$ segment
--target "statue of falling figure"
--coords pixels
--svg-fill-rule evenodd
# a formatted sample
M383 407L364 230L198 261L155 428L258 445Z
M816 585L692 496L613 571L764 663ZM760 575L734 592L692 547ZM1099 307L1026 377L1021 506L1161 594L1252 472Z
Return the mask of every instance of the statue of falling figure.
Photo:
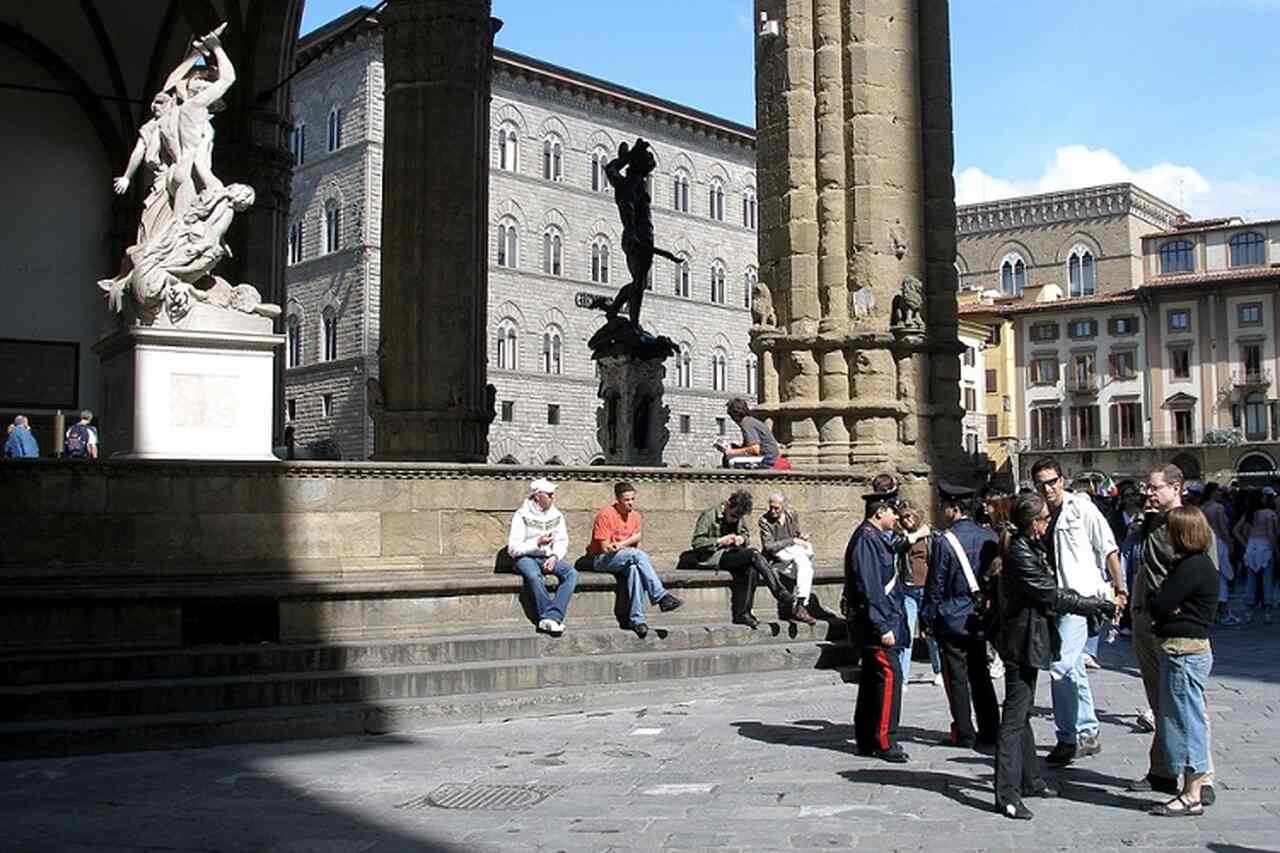
M623 228L622 247L631 279L611 301L601 296L591 307L604 309L610 321L614 321L625 307L632 327L639 328L639 318L645 286L655 255L660 255L678 264L682 262L678 256L656 246L649 194L646 181L656 167L656 159L648 143L640 137L632 147L623 142L619 147L618 156L605 166L605 174L614 191L616 203Z

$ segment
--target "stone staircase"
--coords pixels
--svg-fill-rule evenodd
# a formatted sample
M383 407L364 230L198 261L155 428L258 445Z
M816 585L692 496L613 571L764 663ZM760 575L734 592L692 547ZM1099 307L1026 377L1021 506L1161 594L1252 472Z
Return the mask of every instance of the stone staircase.
M161 749L250 741L403 731L444 723L585 710L697 693L687 679L740 675L744 673L843 666L851 662L842 620L811 626L765 621L755 631L736 625L695 621L699 614L658 614L654 608L650 635L643 640L600 617L570 621L570 630L559 639L538 635L529 628L498 626L469 633L313 644L269 643L111 651L92 649L0 656L0 754L10 758L138 749Z

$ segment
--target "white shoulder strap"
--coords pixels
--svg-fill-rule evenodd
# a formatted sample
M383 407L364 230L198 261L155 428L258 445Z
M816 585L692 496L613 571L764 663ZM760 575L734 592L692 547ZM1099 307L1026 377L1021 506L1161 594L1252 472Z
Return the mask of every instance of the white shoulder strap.
M953 532L949 530L943 534L943 538L949 543L960 564L971 593L977 593L980 588L967 555Z

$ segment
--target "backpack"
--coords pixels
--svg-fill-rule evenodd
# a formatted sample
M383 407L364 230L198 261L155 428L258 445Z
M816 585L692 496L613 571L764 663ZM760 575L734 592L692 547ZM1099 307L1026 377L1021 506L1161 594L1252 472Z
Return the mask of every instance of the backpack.
M64 444L64 455L70 458L87 458L89 454L89 444L91 436L89 427L78 422L68 430Z

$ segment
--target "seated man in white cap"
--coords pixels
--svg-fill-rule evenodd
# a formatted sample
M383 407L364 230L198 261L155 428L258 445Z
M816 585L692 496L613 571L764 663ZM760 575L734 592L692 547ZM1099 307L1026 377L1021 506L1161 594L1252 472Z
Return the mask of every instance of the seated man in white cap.
M568 605L577 581L577 570L564 560L568 547L567 526L563 515L554 505L555 484L544 478L537 478L529 484L530 495L512 517L507 549L518 572L523 576L535 602L538 620L538 630L559 637L565 630L564 622ZM559 579L554 599L548 593L542 577L552 573Z

